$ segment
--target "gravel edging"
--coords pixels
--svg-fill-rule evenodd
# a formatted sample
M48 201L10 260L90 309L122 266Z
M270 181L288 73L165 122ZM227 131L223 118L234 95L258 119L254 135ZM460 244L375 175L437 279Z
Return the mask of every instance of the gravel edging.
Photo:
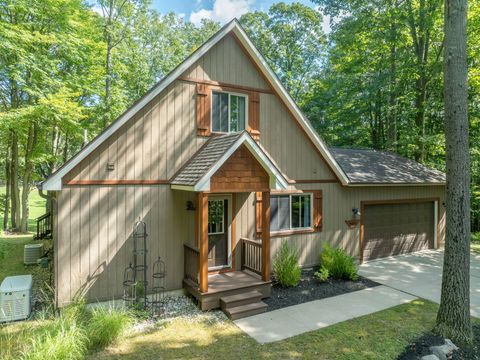
M285 288L274 282L271 289L271 296L263 300L268 306L267 311L271 311L290 306L321 299L327 298L382 285L373 281L363 277L359 277L357 281L342 280L330 279L325 282L321 282L315 278L314 273L318 270L314 268L302 270L301 279L299 283L296 287L291 287Z

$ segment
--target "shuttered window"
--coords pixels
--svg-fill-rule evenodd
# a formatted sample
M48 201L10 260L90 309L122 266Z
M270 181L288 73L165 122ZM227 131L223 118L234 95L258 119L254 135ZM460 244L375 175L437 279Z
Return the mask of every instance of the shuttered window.
M241 131L245 130L246 116L247 111L246 107L247 101L245 95L241 95L222 92L212 92L212 132L224 132L224 133Z

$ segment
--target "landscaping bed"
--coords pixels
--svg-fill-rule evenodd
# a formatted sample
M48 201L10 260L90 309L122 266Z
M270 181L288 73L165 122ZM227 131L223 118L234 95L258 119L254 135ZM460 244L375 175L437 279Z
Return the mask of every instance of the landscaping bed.
M275 281L272 286L271 296L263 301L269 305L267 311L276 310L282 308L307 302L339 295L377 286L380 284L363 277L359 277L357 281L343 280L339 280L331 278L324 282L321 282L313 275L317 269L304 269L301 274L301 278L299 284L293 287L283 287Z
M431 354L430 347L444 344L444 338L437 336L430 332L425 332L411 343L407 347L402 354L401 353L397 360L416 360L420 359L424 356ZM477 323L473 325L473 331L474 337L472 346L468 347L462 347L460 345L458 350L454 351L448 359L455 360L469 360L480 359L480 324Z

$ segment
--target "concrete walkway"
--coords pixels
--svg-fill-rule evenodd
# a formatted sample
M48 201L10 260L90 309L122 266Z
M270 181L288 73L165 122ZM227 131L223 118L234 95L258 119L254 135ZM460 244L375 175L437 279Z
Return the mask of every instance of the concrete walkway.
M235 321L235 324L259 343L265 343L277 341L306 332L315 330L358 317L383 310L401 304L411 302L415 297L385 286L379 286L346 294L296 305L265 313L241 319Z

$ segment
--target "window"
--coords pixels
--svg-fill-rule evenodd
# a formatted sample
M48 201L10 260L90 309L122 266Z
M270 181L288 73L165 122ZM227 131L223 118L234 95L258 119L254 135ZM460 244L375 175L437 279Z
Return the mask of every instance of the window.
M208 235L220 234L224 234L224 200L208 200Z
M212 92L212 132L236 132L245 130L247 104L247 97L243 95L234 94L222 92Z
M272 195L270 202L271 219L270 226L271 231L280 231L285 230L311 228L312 226L312 194L304 194L298 195Z

